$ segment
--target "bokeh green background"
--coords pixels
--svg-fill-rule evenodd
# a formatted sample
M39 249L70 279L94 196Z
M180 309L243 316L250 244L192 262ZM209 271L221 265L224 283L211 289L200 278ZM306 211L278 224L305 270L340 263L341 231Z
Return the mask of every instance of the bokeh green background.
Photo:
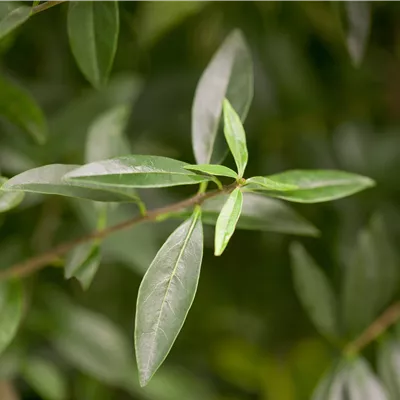
M293 206L322 231L321 238L300 238L270 233L237 231L223 256L215 259L212 251L213 229L206 228L206 248L198 293L186 323L157 380L145 391L139 390L135 373L131 374L132 385L128 388L105 380L103 375L115 365L111 355L97 358L95 347L87 354L88 367L66 360L50 339L54 325L47 308L49 302L57 308L60 294L112 321L128 340L127 356L134 360L133 325L136 296L141 277L160 246L177 223L172 221L140 226L109 240L103 261L91 288L84 293L77 282L65 282L59 268L49 268L26 280L26 315L17 337L0 360L0 374L5 379L13 379L22 399L40 399L18 374L26 357L40 356L53 361L61 370L69 385L70 399L227 400L308 400L322 373L335 356L335 352L313 327L294 293L288 249L292 240L300 240L337 286L359 230L377 210L383 214L390 237L398 243L400 234L400 143L399 126L400 104L400 5L395 2L372 2L371 30L362 64L354 67L346 47L346 33L331 2L120 2L121 30L116 58L108 86L98 91L92 88L80 73L70 52L66 28L66 3L37 15L0 42L0 67L3 74L14 79L29 90L45 111L50 131L49 141L41 147L4 121L0 121L0 166L2 175L9 177L30 168L51 163L82 163L88 126L96 116L117 105L129 102L133 107L127 133L134 153L163 155L194 163L191 145L191 107L197 82L212 55L232 28L242 29L252 51L255 68L255 97L245 124L250 156L248 175L268 174L292 168L338 168L369 176L377 181L376 187L347 199L321 204ZM49 249L61 240L77 236L91 229L90 213L93 209L91 203L55 197L29 196L19 208L0 218L0 267L7 268L14 262ZM168 204L192 193L190 188L169 190L153 190L142 193L149 206ZM133 206L121 206L114 213L115 220L129 216L136 211ZM97 343L111 338L95 334ZM99 323L89 317L89 327Z

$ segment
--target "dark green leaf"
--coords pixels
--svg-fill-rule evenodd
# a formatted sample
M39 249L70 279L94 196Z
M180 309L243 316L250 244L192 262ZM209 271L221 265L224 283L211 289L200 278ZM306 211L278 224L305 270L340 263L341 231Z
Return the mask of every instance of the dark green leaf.
M203 250L203 233L200 215L200 210L196 210L191 218L179 226L170 236L159 251L145 275L140 286L137 303L135 330L135 347L141 387L146 385L167 356L182 327L194 299L199 279Z
M267 177L260 176L256 176L246 180L246 188L252 190L275 190L279 191L294 190L298 189L297 185L290 184L286 184L278 181L276 181Z
M354 65L358 66L361 64L367 45L370 30L371 18L370 3L365 1L347 1L343 3L346 10L347 16L347 29L346 40L349 53Z
M69 3L68 20L68 32L71 49L78 65L85 77L97 88L101 87L106 83L112 67L117 47L119 31L119 20L118 1L101 2L97 1L75 1Z
M108 188L84 188L79 186L75 186L74 183L66 182L62 179L65 174L78 168L78 165L73 165L53 164L26 171L10 179L3 185L2 189L9 191L17 191L50 194L81 198L98 201L113 202L132 202L136 200L134 189L125 188L113 188L109 192Z
M219 163L226 156L226 144L223 139L222 132L219 128L223 101L226 97L244 122L253 96L253 66L250 51L241 32L235 29L225 40L205 70L197 86L192 111L192 140L195 157L198 164Z
M220 176L230 177L236 180L238 176L236 172L229 168L221 165L209 164L201 164L199 165L191 165L185 166L185 170L186 169L193 171L200 172L211 175Z
M245 132L243 127L239 116L233 108L229 101L225 98L223 103L224 117L224 132L227 143L236 163L239 177L243 176L248 160L248 151L247 149Z
M81 284L84 290L88 289L98 269L101 259L100 249L98 245L90 243L86 243L75 248L68 256L65 265L65 278L69 279L75 276Z
M66 380L64 376L57 366L50 362L41 358L31 358L26 361L22 373L25 380L43 400L63 400L67 399L68 393Z
M25 22L29 18L31 10L31 7L27 6L20 6L12 2L0 2L0 40L13 30Z
M24 193L18 192L7 192L2 190L2 186L7 180L6 178L0 177L0 213L8 211L13 208L17 207L20 204L24 197Z
M4 282L0 282L0 354L6 348L15 336L23 314L23 294L21 285L19 281L6 281Z
M295 185L299 188L295 190L287 190L280 192L273 190L269 191L265 190L261 192L271 197L275 197L294 202L309 203L323 202L342 198L358 192L370 187L374 186L374 181L369 178L356 174L333 170L293 170L265 177L279 184Z
M129 113L127 106L119 106L100 115L91 125L87 136L85 160L88 163L99 161L119 156L130 153L129 144L125 137L123 136Z
M230 195L223 206L219 215L216 223L215 234L215 250L214 254L218 256L222 254L235 230L237 223L241 213L243 202L243 195L240 189L236 188Z
M237 229L256 230L271 232L287 233L291 234L311 236L318 236L320 231L316 228L283 202L254 193L243 193L243 205L241 214L236 227ZM229 195L221 195L205 201L202 205L202 222L208 224L215 225L219 214ZM183 218L187 218L190 214L190 210L171 214L172 217Z
M85 165L69 173L65 177L66 181L76 185L88 187L115 190L123 188L143 188L166 187L179 185L196 184L211 179L206 177L198 175L183 168L189 164L183 162L165 157L141 155L130 155L103 161L96 162Z
M349 334L356 335L366 328L377 316L390 301L397 289L399 281L399 274L398 265L390 239L387 234L382 219L378 216L374 216L371 221L367 230L362 231L359 235L353 256L348 264L344 274L342 308L344 324Z
M400 344L398 340L394 340L394 338L389 338L384 340L380 343L378 355L378 369L379 375L389 395L389 400L395 400L400 399L400 366L399 362L400 358Z
M297 295L306 311L316 327L320 332L330 338L334 338L338 336L339 332L338 315L338 304L330 283L324 273L315 263L302 246L298 243L294 243L291 247L292 265L294 284Z
M47 134L47 127L44 115L32 96L23 89L0 77L0 115L21 128L33 136L39 143L43 143L45 141Z

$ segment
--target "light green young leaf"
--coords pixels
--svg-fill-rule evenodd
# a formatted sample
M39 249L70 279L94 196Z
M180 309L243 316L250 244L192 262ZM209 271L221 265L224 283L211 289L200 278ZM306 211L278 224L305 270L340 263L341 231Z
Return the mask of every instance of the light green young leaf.
M390 400L395 400L400 399L400 362L399 364L400 356L400 345L399 341L392 338L388 338L380 342L378 356L378 373L388 393Z
M30 15L31 7L27 6L21 6L12 2L0 2L0 40L13 30L22 24L28 19Z
M214 253L217 257L222 254L235 230L237 223L241 213L243 202L243 195L240 189L236 188L230 195L222 208L217 220L216 224L215 233L215 249Z
M295 290L303 306L316 327L320 332L330 338L336 338L339 334L338 307L337 300L330 283L325 275L306 251L299 243L293 243L290 249L292 260L292 267Z
M196 210L191 218L179 226L170 236L159 251L145 275L140 286L137 303L135 329L135 348L141 386L145 386L160 366L168 354L182 327L194 299L196 292L199 278L203 252L203 233L200 210Z
M47 360L40 358L31 358L26 361L22 371L22 375L25 380L43 400L65 400L68 396L67 381L62 373L55 364Z
M299 189L282 191L274 190L269 191L264 189L260 193L273 197L275 197L290 201L304 203L312 203L323 202L342 198L358 192L375 185L374 181L370 178L355 174L336 170L292 170L265 177L277 183L275 184L295 185ZM255 190L250 184L248 189Z
M96 162L85 165L70 172L64 177L66 181L75 185L102 189L142 188L166 187L180 185L197 184L211 179L210 178L193 173L185 169L186 163L166 157L141 155L130 155L103 161Z
M130 153L130 147L128 142L124 136L124 132L127 122L129 114L129 110L127 106L118 106L100 115L91 125L87 136L85 160L88 163L108 159Z
M7 347L14 337L16 335L18 327L22 318L23 310L23 295L21 283L18 281L10 281L0 282L0 354Z
M13 208L17 207L20 204L24 197L24 193L18 192L7 192L2 190L2 185L8 180L5 178L0 176L0 213L8 211Z
M221 165L209 164L201 164L199 165L191 165L185 166L185 169L211 175L220 176L230 177L234 179L237 179L238 177L237 173L231 169L227 167Z
M370 31L371 21L371 6L369 2L363 1L347 1L343 3L347 14L347 30L346 36L347 48L354 65L358 67L361 63L366 49Z
M254 193L244 193L243 194L243 202L242 211L235 229L255 230L310 236L318 236L319 232L317 228L298 214L284 202ZM206 200L202 205L202 221L206 224L215 225L222 208L230 195L222 195ZM171 217L185 219L189 217L191 211L187 210L171 214Z
M226 97L244 122L253 96L253 67L251 54L242 33L238 30L234 30L228 36L213 57L203 74L197 86L192 111L192 144L197 164L220 163L226 155L226 144L223 138L222 129L219 129L223 101Z
M68 279L75 277L80 283L84 290L88 289L99 267L101 259L100 249L98 245L90 243L86 243L76 247L68 256L66 260L64 272L65 278Z
M2 190L9 191L17 191L59 195L86 199L98 201L111 202L132 202L136 200L134 189L126 188L86 188L74 185L74 183L66 182L62 180L63 176L68 172L76 170L79 166L73 165L53 164L26 171L6 181L2 187Z
M272 190L283 191L294 190L299 189L297 185L290 184L286 184L278 181L274 181L274 180L267 177L260 176L256 176L246 180L246 185L244 186L248 189L257 191L258 190Z
M23 89L0 77L0 115L21 128L34 137L37 142L42 143L46 140L47 132L47 127L44 115L32 96Z
M367 229L362 231L359 235L353 255L344 272L342 303L343 323L349 335L356 336L370 324L391 300L398 288L399 276L398 264L393 247L385 229L382 219L378 216L373 216Z
M245 132L241 122L240 118L227 99L224 99L223 105L224 113L224 131L225 137L231 152L232 153L236 163L239 177L242 177L246 167L248 160L248 153L247 149Z
M119 31L119 10L117 1L109 1L105 2L93 1L72 1L69 5L67 24L69 40L72 52L81 71L92 85L97 88L104 86L108 79L114 59L117 47Z

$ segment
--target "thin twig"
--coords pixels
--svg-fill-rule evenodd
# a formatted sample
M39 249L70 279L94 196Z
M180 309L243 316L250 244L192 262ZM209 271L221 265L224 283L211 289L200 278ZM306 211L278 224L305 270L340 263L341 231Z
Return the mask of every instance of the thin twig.
M344 350L345 354L351 355L359 352L384 332L392 325L400 319L400 302L396 302L387 309L357 338L346 346Z
M62 243L51 250L22 262L14 265L7 269L0 272L0 281L12 278L28 276L34 272L46 267L51 262L75 248L77 246L95 239L102 239L116 232L133 226L146 221L154 221L158 219L163 215L171 213L202 203L206 200L224 193L230 193L237 185L236 181L234 184L226 186L221 190L217 190L204 193L199 193L185 200L160 208L148 211L146 215L141 215L102 230L95 231L89 234L67 242Z
M33 15L48 9L57 5L65 2L67 0L61 0L59 1L48 1L46 2L33 7L32 10L31 15Z

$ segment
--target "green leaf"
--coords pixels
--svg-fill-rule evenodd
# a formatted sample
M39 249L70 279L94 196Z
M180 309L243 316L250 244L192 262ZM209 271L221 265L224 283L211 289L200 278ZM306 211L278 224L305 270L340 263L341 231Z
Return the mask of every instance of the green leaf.
M241 213L243 201L243 195L240 189L236 188L230 195L222 208L217 220L216 224L215 233L215 255L218 256L222 254L235 230L237 223Z
M169 352L181 329L194 299L198 283L203 252L203 232L200 214L200 210L196 210L191 218L179 226L170 236L160 249L145 275L140 286L137 302L135 330L135 347L141 387L146 385L165 359Z
M248 160L248 153L247 149L245 132L241 122L240 118L227 99L224 99L223 107L224 111L224 131L225 137L231 152L232 153L236 163L239 177L243 176Z
M34 137L37 142L42 143L46 140L47 132L47 127L44 115L32 96L23 89L0 77L0 115L21 128Z
M203 74L197 86L192 111L192 141L195 157L198 164L219 163L226 155L226 144L223 138L222 129L219 129L223 101L226 97L244 122L253 97L253 65L250 51L240 30L234 30L229 35L213 57Z
M100 249L97 244L85 243L75 248L68 256L66 260L64 273L66 280L75 277L79 282L84 290L88 289L99 267L101 259Z
M299 189L297 185L290 184L286 184L278 181L274 181L274 180L267 177L260 176L256 176L246 180L245 188L252 190L269 190L286 191Z
M355 66L359 66L361 63L365 52L370 31L371 21L371 11L369 2L363 1L358 1L356 2L351 1L343 3L347 14L347 27L346 42L349 54Z
M23 315L23 295L21 283L18 281L10 281L0 282L0 354L8 346L16 334Z
M2 177L0 177L0 213L8 211L13 208L17 207L20 204L24 197L24 193L16 192L7 192L2 190L2 186L7 180L6 178Z
M220 176L230 177L234 179L237 179L238 177L237 173L231 169L227 167L221 165L209 164L201 164L199 165L191 165L185 166L185 169L211 175Z
M346 374L347 372L347 368L346 362L342 361L335 365L326 372L318 384L312 396L312 400L345 400L344 395Z
M86 144L85 162L88 163L99 161L119 156L130 153L129 143L124 136L124 132L127 122L129 114L129 110L127 106L119 106L105 112L95 119L89 128Z
M260 193L290 201L304 203L314 203L328 201L342 198L358 192L375 185L374 180L357 174L334 170L291 170L285 172L265 177L279 184L294 185L299 189L279 191L275 190L268 191L264 190Z
M271 232L311 236L319 236L319 230L298 214L284 202L254 193L243 193L243 205L241 214L236 227L237 229L256 230ZM222 208L229 196L222 194L218 196L207 200L202 205L202 221L206 224L215 225ZM173 213L169 216L177 218L187 218L191 211L185 211Z
M31 7L27 6L19 6L12 2L0 2L0 40L13 30L22 24L28 19L30 15Z
M382 219L376 215L371 220L368 229L362 231L359 235L353 255L344 272L342 300L342 310L345 327L350 335L355 336L362 332L383 310L393 297L398 287L399 279L398 263L395 254L394 248L391 244L390 239L385 229Z
M398 340L394 340L394 338L387 338L380 342L378 354L378 373L389 395L389 400L395 400L400 399L400 366L399 362L400 356L400 344Z
M35 357L27 360L22 371L22 374L25 380L43 400L66 400L68 395L67 384L65 377L55 364L45 359Z
M292 260L292 267L295 290L303 306L316 327L320 332L330 338L337 338L339 333L338 312L338 307L337 300L330 283L325 275L306 251L299 243L293 243L290 249Z
M86 199L98 201L113 202L132 202L136 199L134 190L129 188L113 188L110 190L107 188L84 188L80 186L75 186L74 183L66 182L62 179L64 175L71 171L75 170L80 166L74 165L53 164L28 170L10 179L2 185L2 190L11 191L17 191L59 195Z
M86 2L78 1L74 1L69 4L67 24L69 40L72 52L81 71L92 85L97 88L104 86L108 79L112 66L116 52L119 32L119 16L118 1L112 1L105 2L91 1Z
M183 168L189 164L183 162L165 157L141 155L130 155L103 161L96 162L85 165L69 173L65 177L66 181L81 186L96 188L112 189L131 188L143 188L166 187L179 185L196 184L210 179L210 178L198 175Z

